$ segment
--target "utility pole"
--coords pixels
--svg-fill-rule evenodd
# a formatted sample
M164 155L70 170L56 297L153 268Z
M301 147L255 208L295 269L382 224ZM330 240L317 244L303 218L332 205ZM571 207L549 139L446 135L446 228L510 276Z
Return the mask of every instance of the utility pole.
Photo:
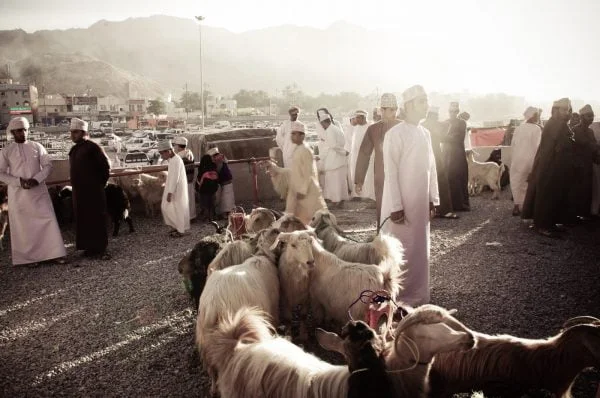
M185 105L186 111L186 125L187 125L189 117L189 100L188 89L188 85L186 81L185 88L185 97L186 107Z
M201 104L202 126L202 130L204 130L205 124L204 100L204 96L203 91L204 91L203 80L202 54L202 21L206 18L203 16L195 16L195 18L198 22L199 30L199 53L200 59L199 57L200 67L200 88Z

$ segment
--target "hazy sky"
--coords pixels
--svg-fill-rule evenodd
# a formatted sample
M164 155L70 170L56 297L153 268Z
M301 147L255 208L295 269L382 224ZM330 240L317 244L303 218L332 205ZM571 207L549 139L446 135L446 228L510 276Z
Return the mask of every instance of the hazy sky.
M530 99L568 96L591 100L600 98L600 46L596 40L600 35L600 0L573 0L569 2L554 0L383 0L371 2L348 0L298 0L294 1L272 0L207 0L106 0L95 2L76 0L0 0L0 29L20 28L30 32L45 29L63 29L88 26L101 19L114 20L161 14L191 18L195 15L205 15L207 25L223 27L235 32L287 24L324 28L336 21L343 20L382 32L382 39L390 44L389 65L396 65L400 74L404 63L417 63L422 52L443 54L438 65L423 65L420 73L411 73L410 78L421 79L415 82L447 90L469 90L475 92L501 91L526 96ZM415 41L413 54L394 54L393 43L401 40ZM444 72L443 57L454 56L451 76ZM455 67L463 63L465 68Z

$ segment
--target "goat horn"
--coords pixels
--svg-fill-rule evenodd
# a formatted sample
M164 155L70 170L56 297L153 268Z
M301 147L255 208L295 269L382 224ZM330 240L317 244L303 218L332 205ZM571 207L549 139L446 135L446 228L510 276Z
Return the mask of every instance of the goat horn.
M600 324L600 319L596 318L592 316L577 316L579 317L574 317L569 319L565 322L564 323L563 322L562 329L566 329L577 325L588 324Z

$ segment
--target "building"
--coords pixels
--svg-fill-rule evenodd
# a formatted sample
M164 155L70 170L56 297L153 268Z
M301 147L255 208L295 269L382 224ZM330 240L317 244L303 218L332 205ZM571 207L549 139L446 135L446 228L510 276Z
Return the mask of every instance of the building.
M146 114L148 105L148 102L144 99L130 99L127 101L128 107L128 111L130 116L137 116Z
M109 95L104 97L98 97L98 118L104 120L111 120L115 118L120 119L124 118L129 110L128 101L124 99L117 97L113 95Z
M45 94L40 100L38 115L42 124L47 125L53 125L59 123L67 112L67 100L62 94Z
M220 97L209 95L206 100L206 108L207 118L223 116L228 117L233 117L237 116L237 101L232 99L224 99Z
M5 129L11 119L17 116L24 116L32 123L37 120L38 102L38 92L36 86L25 84L13 83L12 79L0 79L0 129Z

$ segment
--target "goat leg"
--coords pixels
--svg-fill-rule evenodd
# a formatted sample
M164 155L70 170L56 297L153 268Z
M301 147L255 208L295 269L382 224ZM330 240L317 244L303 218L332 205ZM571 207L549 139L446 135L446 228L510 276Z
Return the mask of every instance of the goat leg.
M122 217L115 215L117 214L113 214L111 217L113 222L113 237L117 237L119 233L121 218Z
M134 233L135 231L134 227L133 222L130 216L127 216L125 219L129 227L129 231L130 233Z

